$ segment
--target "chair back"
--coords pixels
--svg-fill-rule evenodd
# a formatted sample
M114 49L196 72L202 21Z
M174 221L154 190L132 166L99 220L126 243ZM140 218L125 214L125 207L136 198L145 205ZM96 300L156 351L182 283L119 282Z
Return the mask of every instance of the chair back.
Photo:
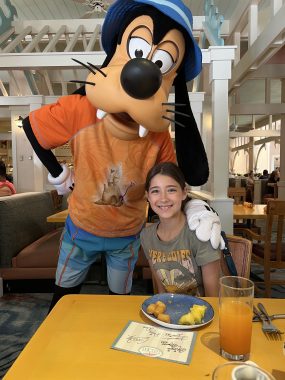
M266 205L268 201L268 200L273 199L277 199L278 197L278 187L277 183L272 184L273 192L272 194L268 194L268 190L267 183L266 184L266 188L267 192L266 192L263 197L263 201Z
M285 244L285 239L283 242L284 231L285 201L280 200L269 199L267 205L266 213L267 215L265 237L264 251L265 261L275 261L274 265L279 265L285 268L285 250L284 252Z
M235 187L236 182L235 178L229 178L229 187Z
M260 235L254 234L249 230L246 231L246 237L254 240L252 251L252 261L257 263L263 267L264 279L260 278L260 280L255 280L256 285L262 284L265 287L264 292L266 297L271 297L272 285L285 285L285 281L284 274L276 272L277 269L285 269L285 249L284 228L285 206L285 201L276 199L269 199L267 205L266 214L267 214L265 231L265 235ZM259 286L256 290L262 290Z
M229 244L230 251L235 265L236 267L238 276L244 277L249 279L250 275L250 269L252 249L252 242L242 237L230 235L227 235L227 239ZM222 255L221 260L221 267L223 275L230 275L227 265Z
M228 197L234 199L235 204L242 204L245 200L246 202L246 188L242 187L229 187L228 190Z

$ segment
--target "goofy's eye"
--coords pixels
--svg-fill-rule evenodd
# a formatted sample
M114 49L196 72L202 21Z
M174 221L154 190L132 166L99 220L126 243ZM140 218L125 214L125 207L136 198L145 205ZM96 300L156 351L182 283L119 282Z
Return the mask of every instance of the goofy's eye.
M151 50L151 45L145 40L141 38L137 37L131 37L128 44L128 53L131 59L132 58L147 58Z
M155 51L152 57L152 62L154 62L159 68L162 73L163 74L167 72L172 68L175 63L172 57L168 52L164 50L159 49Z

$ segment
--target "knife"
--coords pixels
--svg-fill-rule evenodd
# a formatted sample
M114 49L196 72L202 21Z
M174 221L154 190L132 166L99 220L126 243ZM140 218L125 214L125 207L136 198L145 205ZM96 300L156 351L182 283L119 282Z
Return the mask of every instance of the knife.
M271 320L278 319L285 319L285 314L275 314L273 315L269 315L269 317ZM260 320L260 319L256 314L253 318L254 323L255 322Z

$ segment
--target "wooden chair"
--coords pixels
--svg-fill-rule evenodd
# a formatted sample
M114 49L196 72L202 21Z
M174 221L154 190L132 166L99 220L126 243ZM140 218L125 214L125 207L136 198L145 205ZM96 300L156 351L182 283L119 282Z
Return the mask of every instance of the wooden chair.
M228 190L228 197L234 199L234 203L237 204L243 204L246 200L246 188L244 187L229 187ZM241 228L244 227L246 228L247 226L244 222L243 220L235 220L234 223L234 229L237 227Z
M265 193L263 199L263 203L267 204L268 200L273 199L277 199L278 197L278 187L277 183L273 183L271 184L273 188L273 194L271 194ZM267 184L266 187L267 189Z
M250 279L250 270L252 250L252 242L249 240L239 236L227 235L228 242L232 257L236 267L238 276ZM223 275L230 275L225 260L222 255L221 260L221 267Z
M235 202L235 204L241 204L246 201L246 188L244 187L229 187L228 190L228 196L229 198L233 198Z
M285 201L279 200L269 199L267 206L267 214L265 231L264 235L254 233L252 230L246 229L242 229L243 236L253 241L252 256L252 261L264 267L264 281L255 281L255 285L263 284L265 288L265 297L271 297L271 285L285 285L285 277L281 275L280 278L272 278L271 273L278 269L285 269L285 251L284 228L285 205Z
M228 190L228 196L229 198L233 198L235 202L235 204L242 204L246 201L247 197L247 192L248 190L244 187L229 187ZM234 220L233 229L234 227L234 235L239 235L241 234L237 231L242 228L249 228L253 230L257 233L260 233L260 228L256 226L256 220L249 221L249 222L245 220Z
M238 276L249 278L250 276L251 253L252 251L252 242L244 238L237 236L227 235L229 245L233 260L235 264L237 270ZM146 280L152 280L153 290L154 294L158 293L157 292L157 287L156 282L152 275L148 262L145 256L142 247L139 252L139 256L138 261L136 267L141 269L142 278ZM221 258L221 271L223 275L230 275L227 265L224 258L222 253Z

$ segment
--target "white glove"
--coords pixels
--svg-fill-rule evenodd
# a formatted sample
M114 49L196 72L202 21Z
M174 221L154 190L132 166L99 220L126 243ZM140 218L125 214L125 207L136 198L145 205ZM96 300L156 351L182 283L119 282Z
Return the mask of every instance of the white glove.
M210 240L211 244L214 249L220 248L221 249L225 249L225 244L223 239L221 235L221 225L219 217L215 211L204 201L197 199L195 199L188 201L184 209L190 230L195 231L197 238L201 241L205 242Z
M61 165L63 169L62 173L57 177L53 177L49 172L48 176L48 180L56 189L59 195L63 195L68 193L73 190L74 186L74 175L73 170L69 169L66 165L67 164L61 164Z

